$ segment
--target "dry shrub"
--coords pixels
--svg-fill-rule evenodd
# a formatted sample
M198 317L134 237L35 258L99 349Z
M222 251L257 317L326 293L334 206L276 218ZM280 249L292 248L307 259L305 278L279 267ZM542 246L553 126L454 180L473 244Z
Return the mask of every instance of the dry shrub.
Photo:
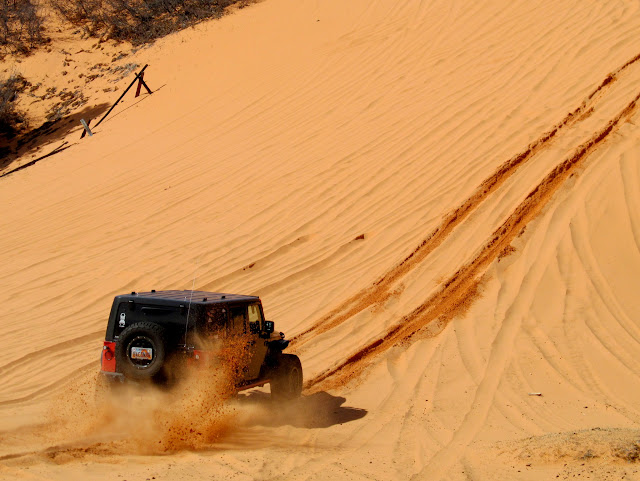
M0 45L11 51L25 52L40 43L44 40L42 35L43 25L43 20L38 11L38 3L34 0L0 0Z
M7 80L0 82L0 135L8 138L12 138L26 126L26 120L24 114L15 108L15 101L19 93L23 91L29 84L23 76L19 74L13 74Z
M117 40L126 40L136 44L147 42L194 24L204 19L220 17L228 6L235 4L246 5L248 0L57 0L50 0L53 7L66 19L73 24L84 26L90 35L99 36L104 35Z

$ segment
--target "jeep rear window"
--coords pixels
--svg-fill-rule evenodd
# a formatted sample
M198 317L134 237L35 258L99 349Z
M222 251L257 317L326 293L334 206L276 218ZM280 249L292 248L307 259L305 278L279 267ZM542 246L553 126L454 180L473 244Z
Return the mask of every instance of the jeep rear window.
M247 305L243 306L239 306L231 307L230 310L231 318L230 323L230 327L231 331L235 333L239 333L246 332L246 317Z
M225 327L227 323L227 311L226 307L222 306L210 306L206 311L204 317L204 327L205 331L210 333L218 331L220 329Z

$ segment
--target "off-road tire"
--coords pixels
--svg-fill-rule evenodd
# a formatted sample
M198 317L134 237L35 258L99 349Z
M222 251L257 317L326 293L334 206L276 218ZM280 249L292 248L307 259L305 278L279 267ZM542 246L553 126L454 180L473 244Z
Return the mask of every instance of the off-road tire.
M128 378L136 380L149 380L160 373L164 366L166 354L166 340L165 329L157 324L149 322L138 322L129 326L122 331L116 344L115 352L117 369ZM152 360L147 363L143 361L137 361L131 358L131 348L136 346L145 347L152 347Z
M277 363L273 371L270 383L271 397L275 400L291 400L300 397L302 391L303 379L303 373L300 360L296 355L288 354L282 354L278 356Z

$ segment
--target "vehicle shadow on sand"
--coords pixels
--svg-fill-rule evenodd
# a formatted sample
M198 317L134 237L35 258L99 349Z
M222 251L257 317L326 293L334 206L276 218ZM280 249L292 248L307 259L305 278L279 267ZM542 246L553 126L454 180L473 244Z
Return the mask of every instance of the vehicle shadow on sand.
M250 417L247 424L256 426L275 427L288 425L293 427L313 429L324 428L342 424L360 419L367 415L367 410L344 405L346 398L339 396L334 396L324 391L302 396L301 398L283 403L273 401L268 393L256 391L245 394L238 394L238 404L257 408L263 414Z

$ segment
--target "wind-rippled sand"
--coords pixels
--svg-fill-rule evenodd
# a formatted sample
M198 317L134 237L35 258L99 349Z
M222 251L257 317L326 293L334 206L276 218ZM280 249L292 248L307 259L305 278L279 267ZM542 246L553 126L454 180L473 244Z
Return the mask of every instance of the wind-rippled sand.
M0 477L8 479L301 479L455 480L640 479L640 305L636 300L640 268L640 116L640 11L633 1L475 2L267 0L164 39L126 60L149 65L144 78L155 92L134 100L132 95L87 139L72 131L69 149L0 180ZM271 404L266 389L222 399L200 392L165 405L162 396L138 396L102 411L94 406L94 378L112 296L136 289L196 289L260 295L268 318L290 337L306 371L303 400L289 407ZM157 428L158 419L180 427L178 439ZM188 440L205 415L207 430L196 443ZM113 92L95 96L96 103L113 101ZM23 68L37 73L38 56Z

